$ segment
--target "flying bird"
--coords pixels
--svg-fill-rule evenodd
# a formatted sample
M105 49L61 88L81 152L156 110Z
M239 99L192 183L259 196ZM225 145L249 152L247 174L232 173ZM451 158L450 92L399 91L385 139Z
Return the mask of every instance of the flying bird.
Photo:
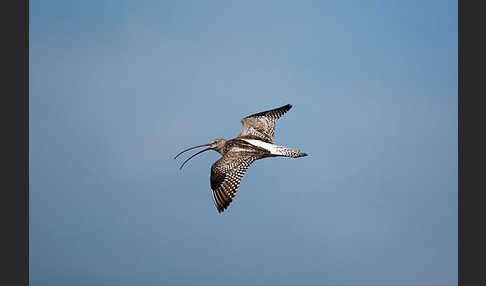
M192 149L207 146L209 147L196 153L183 162L180 169L193 157L203 152L211 150L217 151L223 156L211 166L210 182L213 200L218 212L220 213L227 209L232 201L239 187L241 180L248 168L254 161L265 158L274 157L290 157L295 158L304 157L308 155L297 149L280 146L274 144L274 138L275 126L278 119L291 109L292 105L288 104L281 107L250 115L241 120L242 126L241 132L236 138L229 140L219 138L214 140L210 143L196 146L186 149L177 154L174 159L183 153Z

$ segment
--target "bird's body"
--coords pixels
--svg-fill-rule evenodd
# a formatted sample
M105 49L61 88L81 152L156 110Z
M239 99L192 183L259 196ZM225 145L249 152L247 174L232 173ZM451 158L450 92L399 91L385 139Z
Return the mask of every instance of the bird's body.
M192 147L181 152L176 157L184 152L197 147L211 146L195 154L185 161L181 167L190 159L198 154L208 150L215 150L223 156L212 165L210 179L212 193L214 202L219 213L224 211L231 203L239 186L241 180L247 169L254 161L265 158L282 156L295 158L307 156L308 155L297 149L280 146L273 143L274 132L276 121L292 107L289 103L282 107L250 115L242 119L243 128L239 136L231 140L217 139L208 144Z

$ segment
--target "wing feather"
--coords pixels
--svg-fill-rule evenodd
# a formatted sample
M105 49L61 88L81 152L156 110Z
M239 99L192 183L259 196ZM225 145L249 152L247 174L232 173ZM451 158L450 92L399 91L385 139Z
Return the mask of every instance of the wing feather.
M276 121L281 117L288 111L291 109L292 105L288 104L281 107L270 110L253 114L246 117L241 120L243 126L241 132L238 137L253 139L257 139L262 140L269 143L273 143Z
M259 159L259 155L248 152L228 152L220 159L213 164L211 168L211 173L210 180L213 199L216 207L219 213L223 212L227 208L228 208L234 197L239 187L241 180L249 167L255 160Z

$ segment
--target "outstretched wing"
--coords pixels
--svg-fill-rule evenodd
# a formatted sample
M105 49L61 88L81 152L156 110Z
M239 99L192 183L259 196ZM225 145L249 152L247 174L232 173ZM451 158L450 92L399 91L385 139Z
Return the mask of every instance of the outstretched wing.
M276 123L278 119L291 109L292 105L288 104L287 105L274 109L254 114L246 117L241 120L243 127L241 132L238 137L243 137L253 139L258 139L273 144L274 132Z
M213 198L214 202L219 213L223 212L230 204L236 193L240 184L240 182L246 171L251 164L260 157L258 154L247 152L228 152L221 158L212 165L210 180Z

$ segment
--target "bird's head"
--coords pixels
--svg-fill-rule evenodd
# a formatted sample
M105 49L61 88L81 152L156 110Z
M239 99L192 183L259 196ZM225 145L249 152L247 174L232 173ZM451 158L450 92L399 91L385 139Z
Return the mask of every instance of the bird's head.
M216 151L223 155L223 148L226 142L226 140L221 138L217 138L210 143L210 147L211 149Z
M201 153L206 152L204 151L214 150L223 155L224 155L223 151L226 140L221 138L217 138L209 143L210 144L205 144L191 147L182 151L173 158L175 159L180 155L185 152L196 148L207 146L209 146L209 147L200 151L196 153L190 157L181 165L180 170L184 166L186 162L187 162L192 158Z

